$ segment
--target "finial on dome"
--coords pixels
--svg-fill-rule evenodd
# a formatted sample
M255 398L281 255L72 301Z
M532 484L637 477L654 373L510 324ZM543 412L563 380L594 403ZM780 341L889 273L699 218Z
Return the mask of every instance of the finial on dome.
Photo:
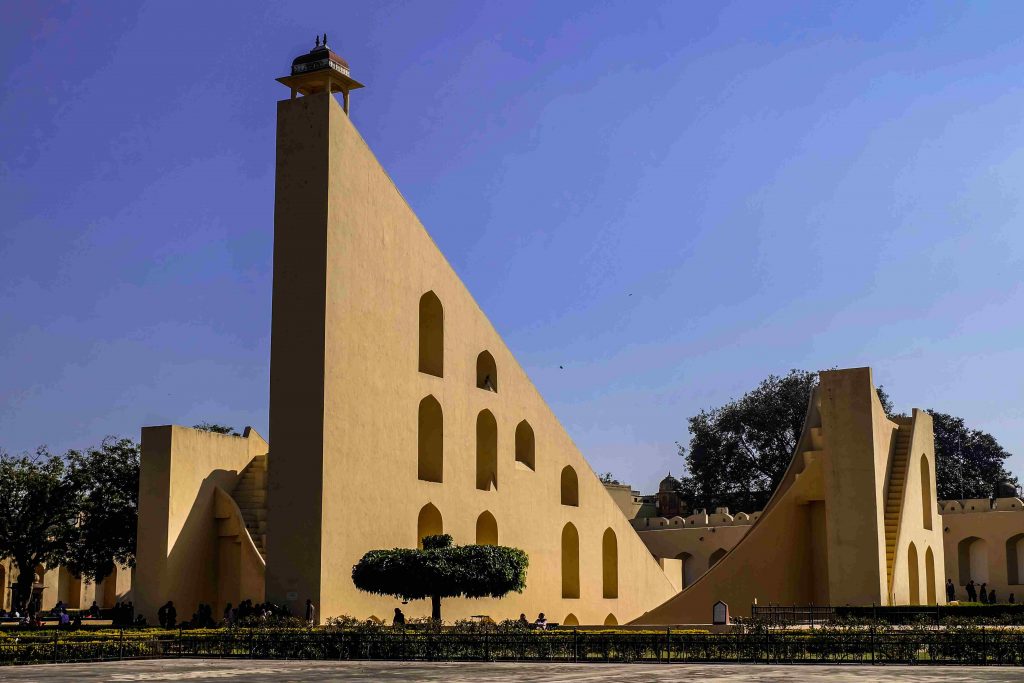
M315 40L315 46L318 47L320 46L320 39L319 34L317 34Z

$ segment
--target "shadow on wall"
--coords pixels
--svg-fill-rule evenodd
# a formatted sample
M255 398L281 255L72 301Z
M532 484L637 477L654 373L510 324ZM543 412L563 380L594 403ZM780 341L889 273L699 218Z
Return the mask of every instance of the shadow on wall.
M190 510L168 554L163 591L166 595L154 596L154 604L162 604L168 600L173 600L180 620L189 619L200 603L210 604L216 617L223 612L224 604L220 604L219 595L232 593L231 585L238 586L239 576L220 576L224 564L220 555L220 542L215 514L215 491L218 486L227 492L232 492L241 472L225 470L215 470L202 481ZM237 599L251 598L255 603L264 601L263 586L262 582L252 595L240 595ZM155 614L145 614L151 624L155 624Z

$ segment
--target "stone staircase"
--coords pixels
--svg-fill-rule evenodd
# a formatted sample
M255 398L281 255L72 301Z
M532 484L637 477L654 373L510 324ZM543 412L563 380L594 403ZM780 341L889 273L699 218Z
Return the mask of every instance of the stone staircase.
M896 440L885 504L884 520L885 528L887 575L889 591L891 596L893 581L895 554L904 490L906 485L910 443L911 439L911 426L909 422L898 421L899 425L895 436Z
M232 496L239 507L247 529L255 546L266 562L267 494L267 455L260 455L254 457L242 472L237 484L232 492Z

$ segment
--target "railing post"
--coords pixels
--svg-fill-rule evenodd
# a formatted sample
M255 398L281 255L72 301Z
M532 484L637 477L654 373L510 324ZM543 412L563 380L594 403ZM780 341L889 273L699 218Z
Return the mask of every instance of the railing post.
M57 663L58 659L58 645L59 629L55 629L54 633L53 652L53 663Z
M876 625L873 620L871 625L870 634L871 660L872 664L876 663L875 662L875 631Z
M983 658L982 665L988 665L988 645L987 632L986 628L982 625L982 638L983 642L982 655Z
M671 628L669 625L666 629L666 663L671 663Z
M573 659L574 663L578 663L578 629L574 628L573 631Z
M119 644L119 654L118 659L123 660L124 631L123 627L120 629Z

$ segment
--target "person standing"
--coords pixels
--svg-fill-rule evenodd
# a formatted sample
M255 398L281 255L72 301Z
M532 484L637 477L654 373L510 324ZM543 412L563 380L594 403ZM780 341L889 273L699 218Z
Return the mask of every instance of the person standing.
M397 607L394 609L393 626L398 627L405 627L405 618L403 613L400 608Z
M308 626L312 627L316 625L316 610L315 606L310 598L307 598L305 608L305 619Z
M946 592L947 602L951 602L955 601L955 587L951 579L947 577L946 588Z
M982 604L987 604L988 598L987 583L982 582L978 595L979 599Z
M965 587L967 592L968 600L971 602L977 602L977 595L975 585L972 578Z

